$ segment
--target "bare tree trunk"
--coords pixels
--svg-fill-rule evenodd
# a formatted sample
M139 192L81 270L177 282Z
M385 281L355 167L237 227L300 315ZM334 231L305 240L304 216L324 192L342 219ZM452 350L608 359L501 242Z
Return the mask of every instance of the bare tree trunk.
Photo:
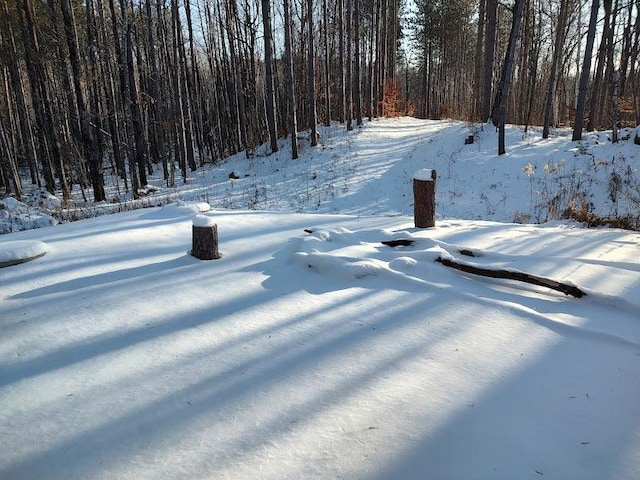
M346 87L345 70L346 66L345 61L345 53L346 49L345 38L345 15L344 0L337 0L336 7L338 10L338 15L339 55L338 63L339 75L339 114L338 118L341 123L345 122L346 114Z
M640 15L636 15L636 19L635 24L632 44L631 49L631 55L629 61L630 66L629 69L629 81L631 84L631 92L635 115L635 124L640 126L640 96L637 91L640 87L640 80L638 77L638 72L637 68L638 62L638 56L640 53ZM636 10L640 12L640 0L636 0Z
M474 106L474 113L472 118L477 119L481 118L480 111L481 111L482 99L481 94L483 90L482 59L485 21L485 12L487 0L479 0L478 26L477 31L475 53L474 78L474 95L475 99Z
M179 85L182 102L182 113L184 121L184 133L186 160L190 171L194 171L198 168L195 159L194 132L194 124L191 103L191 96L190 87L193 82L190 82L186 57L185 42L182 27L182 22L180 16L177 16L175 26L175 32L178 42L178 61L177 61Z
M486 27L484 49L484 63L483 86L482 97L481 120L484 124L489 119L491 108L491 97L495 46L497 25L497 0L486 0Z
M379 71L378 78L378 94L377 103L381 106L384 98L384 89L387 79L387 60L388 24L388 0L379 0L380 6L380 27L381 29L379 38L377 59L378 57L378 67ZM382 109L380 106L380 110L383 115Z
M543 130L542 136L544 139L548 138L552 106L556 91L557 73L564 45L566 25L566 20L569 8L569 0L560 0L560 10L558 20L556 27L556 32L553 56L545 107Z
M329 37L328 32L328 0L323 0L323 29L324 51L324 86L325 90L324 93L325 99L324 103L325 115L325 126L330 126L331 120L330 75Z
M29 77L33 104L37 106L35 109L37 132L39 136L39 152L42 164L47 189L51 194L55 194L55 187L54 170L57 169L64 200L71 198L66 176L66 170L61 153L61 147L57 129L54 120L53 106L47 86L45 68L43 61L35 19L35 15L32 0L16 0L17 9L21 12L21 22L25 47L27 72Z
M284 17L285 39L286 71L289 111L289 124L291 139L292 155L292 159L298 159L297 129L296 102L294 78L292 49L291 42L291 16L289 0L284 0Z
M198 165L196 165L195 158L192 159L193 163L193 170L204 165L204 155L203 120L204 103L201 98L200 83L200 74L198 56L195 46L192 17L191 6L190 0L185 0L184 8L186 13L187 27L189 38L189 54L191 62L190 68L187 67L186 56L184 54L185 74L186 80L185 84L189 94L189 107L191 123L192 138L197 146L198 156Z
M505 129L507 113L507 106L517 41L519 34L524 4L526 0L516 0L513 13L513 21L503 68L500 85L495 103L498 105L497 114L497 125L499 129L498 150L499 155L506 153L505 146Z
M368 68L367 91L367 99L366 103L368 111L368 118L370 122L374 115L375 108L374 107L374 52L374 48L376 40L376 33L377 15L376 2L371 2L372 6L371 10L372 26L370 30L369 47L369 63Z
M106 52L103 61L98 63L99 72L104 88L104 92L106 104L106 113L110 138L113 154L113 161L118 174L124 183L125 191L129 192L129 184L125 162L125 153L122 148L128 146L122 139L122 134L127 135L126 128L122 129L121 112L117 106L117 98L114 69L114 64L111 52L107 45L109 36L108 29L105 18L104 6L101 0L95 0L95 13L97 25L98 43L98 50ZM114 40L114 44L118 47L118 44ZM93 4L93 0L87 1Z
M265 101L267 124L270 138L271 152L278 152L277 133L275 111L275 100L273 70L272 39L271 12L270 9L270 0L262 0L262 11L264 35L265 55Z
M610 19L610 15L612 7L612 0L603 0L603 5L605 12L605 21L602 33L601 41L597 56L597 63L590 102L589 120L587 124L587 131L593 131L598 123L599 116L598 105L598 98L602 82L604 69L606 61L607 44L609 39Z
M539 60L539 55L541 50L542 36L541 32L542 28L540 20L536 23L534 18L534 25L535 31L532 35L528 66L527 99L527 108L525 118L525 130L526 132L531 122L531 117L534 106L535 98L535 90L537 81Z
M81 150L83 149L80 127L80 116L74 90L69 72L67 61L68 54L64 48L65 38L66 36L58 16L58 12L54 0L47 0L51 21L52 34L55 39L54 43L57 56L52 64L56 66L57 70L53 72L52 78L48 78L48 86L55 83L57 80L61 80L63 95L58 95L59 113L59 120L62 122L60 132L60 139L61 147L66 153L71 150L74 141L78 142ZM67 102L61 106L63 97ZM71 137L64 134L70 130Z
M346 0L346 10L345 14L346 30L346 87L345 92L346 102L346 130L353 130L352 119L353 121L353 93L352 62L352 45L353 41L352 36L352 0Z
M614 73L613 88L612 113L612 143L618 143L619 138L618 135L618 103L619 99L620 79L620 71L616 70Z
M22 77L19 70L17 60L18 56L12 28L9 15L7 0L2 1L3 8L2 15L4 31L7 31L7 39L2 39L2 43L8 48L7 63L11 83L15 98L17 111L21 134L21 139L23 150L29 164L33 183L41 187L40 177L38 173L36 150L31 123L28 114L27 105Z
M310 114L310 142L311 146L316 146L318 142L317 126L316 107L315 69L315 56L314 47L313 24L313 0L307 0L308 28L308 90L308 98Z
M230 55L231 67L233 71L234 90L236 103L236 109L240 139L240 148L245 150L246 156L250 157L250 148L247 137L246 96L241 74L241 60L237 52L238 33L237 29L238 19L237 7L233 1L227 0L225 3L227 19L227 27Z
M4 184L6 190L12 191L17 199L21 200L22 187L17 165L15 148L6 127L4 121L0 121L0 150L5 154L0 156L0 174L2 177L2 184ZM9 80L6 69L2 68L2 81L5 99L7 105L8 115L11 115L10 106ZM5 41L2 37L2 30L0 30L0 40ZM0 113L0 120L2 119Z
M79 49L74 12L68 0L61 0L60 4L65 28L65 34L71 67L73 84L80 120L80 130L82 142L82 149L89 167L90 177L93 189L94 198L96 202L104 201L106 197L103 174L102 161L97 150L98 144L92 131L91 122L91 115L87 108L83 93Z
M354 0L354 17L353 19L355 43L354 73L355 79L354 88L355 104L356 124L361 126L363 122L362 117L362 103L361 80L361 69L360 34L360 0Z
M627 20L623 30L622 45L620 59L620 84L619 91L620 95L624 97L626 92L626 84L627 74L629 67L629 62L631 55L633 31L633 24L632 22L634 18L633 9L634 5L632 1L629 1L627 7ZM636 22L640 22L640 9L638 9L635 18Z
M161 107L165 100L160 98L161 92L159 85L161 80L158 67L157 48L157 26L153 19L152 0L145 0L145 10L147 22L148 60L149 76L149 91L151 98L149 111L150 149L151 161L163 161L163 169L166 180L167 175L164 134L160 122L162 118Z
M114 0L109 0L109 6L112 23L112 31L114 43L122 103L126 128L127 150L127 160L131 182L132 194L134 199L139 198L140 192L140 179L136 161L136 144L133 125L130 87L130 78L128 72L128 67L121 42L122 37L118 22ZM122 11L124 27L125 31L129 30L127 9L125 7ZM125 44L128 46L126 39L130 34L128 31L125 36Z
M103 125L101 112L102 108L101 97L102 99L102 93L99 81L100 77L98 61L98 29L93 2L89 0L86 4L87 40L89 52L89 58L88 69L86 70L87 80L87 88L89 100L88 105L88 112L89 132L94 143L92 147L94 157L90 160L96 162L92 167L90 164L90 172L94 193L94 200L96 197L96 189L106 201L106 195L104 181L104 174L105 142Z
M133 30L134 26L133 21L129 19L128 14L129 5L124 2L127 0L121 0L121 9L124 11L125 31L126 60L127 64L126 70L128 77L129 90L128 91L130 96L127 100L130 104L132 132L134 139L135 166L137 166L137 174L139 185L143 187L147 185L146 168L146 164L148 160L148 146L143 124L138 87L135 75L135 71L133 51L134 47L133 36Z
M578 98L576 105L576 109L572 139L573 141L582 140L582 135L583 121L587 89L591 67L591 59L596 30L596 26L599 7L599 0L593 0L590 17L583 64L580 78Z

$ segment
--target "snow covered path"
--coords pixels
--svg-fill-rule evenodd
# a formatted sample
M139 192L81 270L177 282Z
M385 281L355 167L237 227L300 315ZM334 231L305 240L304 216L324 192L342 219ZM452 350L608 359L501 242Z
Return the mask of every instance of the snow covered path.
M205 263L190 256L192 208L170 205L9 235L10 240L44 241L50 250L42 259L0 270L0 479L62 479L251 478L448 479L636 479L640 466L640 234L615 230L586 230L563 224L531 226L472 221L439 221L436 229L417 231L408 217L363 217L253 212L209 212L219 225L222 259ZM464 276L432 261L442 245L458 245L484 253L473 261L504 266L578 284L589 296L578 300L540 287ZM380 239L414 237L415 245L393 249L380 244Z

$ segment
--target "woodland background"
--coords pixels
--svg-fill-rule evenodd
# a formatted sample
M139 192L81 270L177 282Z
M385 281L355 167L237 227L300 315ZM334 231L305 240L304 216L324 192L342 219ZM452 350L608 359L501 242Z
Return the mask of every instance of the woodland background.
M249 158L259 144L270 142L271 152L278 149L277 138L291 137L293 158L297 158L298 131L308 131L312 146L318 142L316 125L339 121L349 130L368 117L407 115L432 119L447 118L462 119L480 126L490 120L499 128L498 153L504 153L504 124L543 125L543 137L555 126L573 126L573 140L580 140L583 130L610 129L615 143L619 126L640 124L639 72L640 0L473 0L320 0L259 0L0 0L0 194L20 198L25 184L37 185L67 200L76 185L86 200L105 201L105 175L116 176L133 199L143 195L149 173L161 168L168 187L187 180L189 172L244 150Z

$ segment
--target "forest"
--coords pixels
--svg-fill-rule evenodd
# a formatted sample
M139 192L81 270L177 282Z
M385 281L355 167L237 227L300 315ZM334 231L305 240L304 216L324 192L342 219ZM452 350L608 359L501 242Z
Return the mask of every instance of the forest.
M580 140L583 130L611 129L614 143L620 126L640 125L639 70L640 0L415 0L284 0L278 3L265 0L0 0L0 196L11 195L19 199L27 182L68 200L75 185L79 187L85 200L105 201L105 175L115 175L134 199L143 193L149 173L161 168L168 187L186 181L192 171L241 151L251 158L256 147L268 141L272 152L278 149L277 138L290 137L294 159L302 131L314 146L318 141L317 125L340 121L348 131L370 118L405 115L431 119L452 118L482 125L490 120L499 129L498 152L504 154L504 124L541 125L546 137L558 126L572 127L574 140Z

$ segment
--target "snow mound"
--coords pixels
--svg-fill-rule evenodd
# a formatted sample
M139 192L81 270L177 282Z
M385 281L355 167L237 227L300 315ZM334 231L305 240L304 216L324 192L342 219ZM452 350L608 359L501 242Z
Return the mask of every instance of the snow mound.
M212 209L210 205L206 202L189 202L179 201L177 202L168 204L156 209L145 215L145 218L156 219L168 219L184 217L191 217L202 213L211 211Z
M23 241L10 241L0 243L0 267L4 267L14 265L38 258L44 255L48 250L48 246L44 243L40 241L27 240Z
M40 207L34 206L30 206L12 197L7 197L0 200L0 234L45 227L56 225L58 223L55 218L43 212ZM55 199L59 204L59 200L51 195L38 197L37 203L51 205L55 203L52 199Z
M293 261L317 273L347 280L358 280L374 277L380 277L391 281L400 288L412 285L442 287L442 284L434 284L433 280L443 276L443 272L437 272L442 269L434 261L446 251L435 240L415 238L409 231L399 231L371 230L355 232L342 228L329 230L310 230L311 234L303 239L301 248L293 254ZM391 248L381 242L403 240L413 244L407 247Z
M37 189L32 192L26 195L25 198L26 203L31 206L41 208L47 211L53 211L60 208L62 204L61 200L47 191L46 189Z
M311 234L302 241L302 248L293 254L293 261L317 273L349 280L358 280L370 277L383 277L392 280L393 285L401 289L408 284L439 287L452 286L456 281L450 277L451 271L442 267L454 268L457 274L475 274L487 282L486 278L523 289L522 281L530 288L543 287L579 298L585 295L585 291L571 279L557 280L552 277L536 275L529 270L535 270L530 258L477 249L471 249L429 238L419 238L406 231L389 232L382 230L355 232L344 229L331 230L306 230Z

